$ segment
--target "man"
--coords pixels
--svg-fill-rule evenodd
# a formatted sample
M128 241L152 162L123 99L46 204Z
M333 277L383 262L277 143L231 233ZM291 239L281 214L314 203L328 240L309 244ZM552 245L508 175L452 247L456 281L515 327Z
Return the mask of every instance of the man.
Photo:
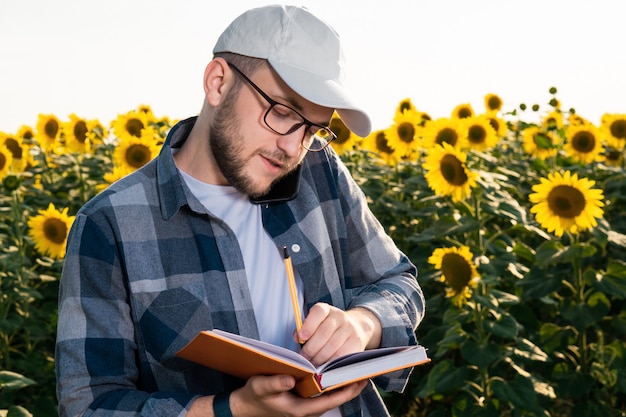
M342 86L343 64L338 35L326 24L300 7L272 6L250 10L232 22L218 40L204 75L205 100L199 116L181 122L171 130L158 158L107 189L79 210L70 236L61 284L57 348L57 373L60 416L273 416L278 415L379 416L388 414L371 381L356 383L314 398L301 398L291 392L295 382L290 376L255 376L245 382L175 356L200 330L217 328L298 350L316 364L343 354L381 346L416 344L414 331L423 314L423 300L411 262L398 250L368 209L363 195L328 143L335 137L327 126L335 110L351 130L363 136L370 132L370 118L350 101ZM291 254L305 320L297 335L282 252L284 246ZM403 390L409 372L398 372L375 379L382 389Z

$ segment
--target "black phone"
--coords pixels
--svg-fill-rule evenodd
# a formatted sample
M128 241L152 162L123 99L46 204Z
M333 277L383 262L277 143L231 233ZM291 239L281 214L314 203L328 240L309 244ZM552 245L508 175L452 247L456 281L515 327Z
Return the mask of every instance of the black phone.
M295 170L278 180L265 195L258 197L250 198L251 202L255 204L267 204L285 202L294 199L298 194L300 186L300 182L302 171L302 163Z

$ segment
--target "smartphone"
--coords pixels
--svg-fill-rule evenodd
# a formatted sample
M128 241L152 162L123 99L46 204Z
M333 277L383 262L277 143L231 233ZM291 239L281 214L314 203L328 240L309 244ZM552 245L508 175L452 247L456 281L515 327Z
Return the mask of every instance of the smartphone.
M269 192L262 196L254 198L250 198L251 202L255 204L267 204L284 202L292 200L298 195L302 170L302 164L300 164L294 171L283 177L271 187Z

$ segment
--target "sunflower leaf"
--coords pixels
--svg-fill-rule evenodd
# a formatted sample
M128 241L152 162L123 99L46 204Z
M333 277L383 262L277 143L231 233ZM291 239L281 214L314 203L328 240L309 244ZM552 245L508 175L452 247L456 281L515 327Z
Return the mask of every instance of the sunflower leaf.
M605 274L595 274L596 280L591 282L597 290L616 298L622 299L626 299L626 263L616 260L614 260L609 263Z
M537 402L537 395L532 380L518 375L512 381L506 381L499 379L494 380L491 387L495 395L502 400L509 402L515 406L526 410L533 409L538 409Z
M487 343L485 346L475 341L470 339L465 342L461 347L461 354L469 363L477 366L481 369L487 367L500 359L501 354L499 345L492 343Z

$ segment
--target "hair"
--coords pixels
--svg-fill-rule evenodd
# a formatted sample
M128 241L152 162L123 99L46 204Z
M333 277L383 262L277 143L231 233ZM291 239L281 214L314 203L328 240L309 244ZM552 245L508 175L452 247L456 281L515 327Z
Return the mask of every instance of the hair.
M266 59L256 58L239 54L230 52L218 52L214 54L214 58L221 58L234 65L246 75L250 76L262 66L267 63ZM240 77L235 77L233 91L238 91L243 82Z

